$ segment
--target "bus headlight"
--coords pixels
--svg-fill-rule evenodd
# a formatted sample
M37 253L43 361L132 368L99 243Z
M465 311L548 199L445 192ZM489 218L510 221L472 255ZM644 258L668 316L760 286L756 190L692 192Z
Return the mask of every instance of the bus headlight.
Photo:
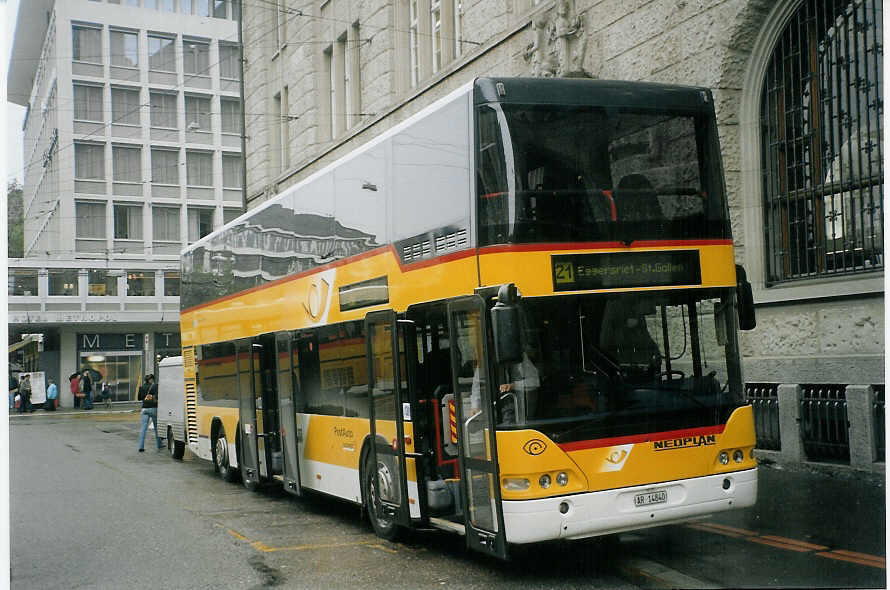
M719 461L722 465L727 465L729 462L730 456L729 458L729 453L726 451L721 451L718 457Z
M552 480L549 474L545 474L540 477L539 481L539 485L543 488L549 488L551 485Z
M524 491L530 489L530 481L525 478L503 478L503 489L510 491Z
M561 472L557 474L556 480L557 484L561 486L566 486L568 482L568 474L565 472Z
M733 454L733 459L736 463L740 463L742 462L744 458L744 454L742 450L736 449Z

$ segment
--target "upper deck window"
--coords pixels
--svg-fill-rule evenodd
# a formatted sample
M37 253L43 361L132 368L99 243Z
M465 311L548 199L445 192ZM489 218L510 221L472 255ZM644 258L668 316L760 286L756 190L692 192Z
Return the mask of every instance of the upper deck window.
M479 163L478 178L480 245L513 242L620 241L628 243L642 239L728 238L718 149L713 119L703 115L653 111L626 111L583 106L521 105L483 105L478 110Z

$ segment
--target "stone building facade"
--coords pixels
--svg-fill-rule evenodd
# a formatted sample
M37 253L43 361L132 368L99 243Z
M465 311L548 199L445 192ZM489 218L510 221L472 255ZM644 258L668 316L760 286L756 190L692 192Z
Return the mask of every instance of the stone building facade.
M824 405L834 394L819 400L817 385L826 385L850 404L849 420L863 408L868 424L850 424L851 441L867 428L873 446L849 461L871 465L884 451L875 449L874 426L883 420L884 349L882 105L882 5L873 0L449 0L274 0L244 5L247 208L251 208L331 162L477 76L554 76L649 81L706 86L713 89L737 256L753 285L759 326L742 336L745 381L765 386L766 404L783 403L783 421L800 417L811 394ZM793 398L778 400L779 384L792 385Z

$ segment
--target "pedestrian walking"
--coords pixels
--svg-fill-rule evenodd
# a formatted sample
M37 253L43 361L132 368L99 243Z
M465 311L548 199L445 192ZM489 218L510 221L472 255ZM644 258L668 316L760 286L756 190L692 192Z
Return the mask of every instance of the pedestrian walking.
M138 399L143 402L141 414L141 428L138 443L138 452L144 452L144 443L149 420L153 423L158 451L163 447L158 433L157 414L157 401L158 391L157 386L154 382L154 375L150 374L145 377L143 385L139 389L137 395Z
M9 378L9 408L11 412L15 407L15 398L18 392L18 381L14 375L10 371Z
M51 376L48 380L49 384L46 393L46 400L44 406L45 411L55 411L58 398L58 388L54 380Z
M106 408L111 408L111 391L108 383L104 382L102 387L101 394L104 404Z
M21 401L19 409L19 413L29 412L33 412L30 399L32 394L30 379L30 374L25 373L19 385L19 393L21 397Z
M80 374L76 372L69 376L69 381L70 391L72 395L74 408L76 409L80 407L80 401L81 397L80 390Z
M81 403L82 410L91 410L93 405L92 400L93 385L89 369L84 369L81 374L80 383L80 393L82 394Z

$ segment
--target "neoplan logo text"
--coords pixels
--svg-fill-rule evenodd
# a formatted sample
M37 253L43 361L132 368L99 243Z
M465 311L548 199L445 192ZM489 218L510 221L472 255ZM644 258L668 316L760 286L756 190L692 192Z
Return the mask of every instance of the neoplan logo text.
M661 440L663 441L654 441L653 445L655 451L664 451L671 450L704 446L716 445L716 435L702 435L700 436L691 436L680 438Z

